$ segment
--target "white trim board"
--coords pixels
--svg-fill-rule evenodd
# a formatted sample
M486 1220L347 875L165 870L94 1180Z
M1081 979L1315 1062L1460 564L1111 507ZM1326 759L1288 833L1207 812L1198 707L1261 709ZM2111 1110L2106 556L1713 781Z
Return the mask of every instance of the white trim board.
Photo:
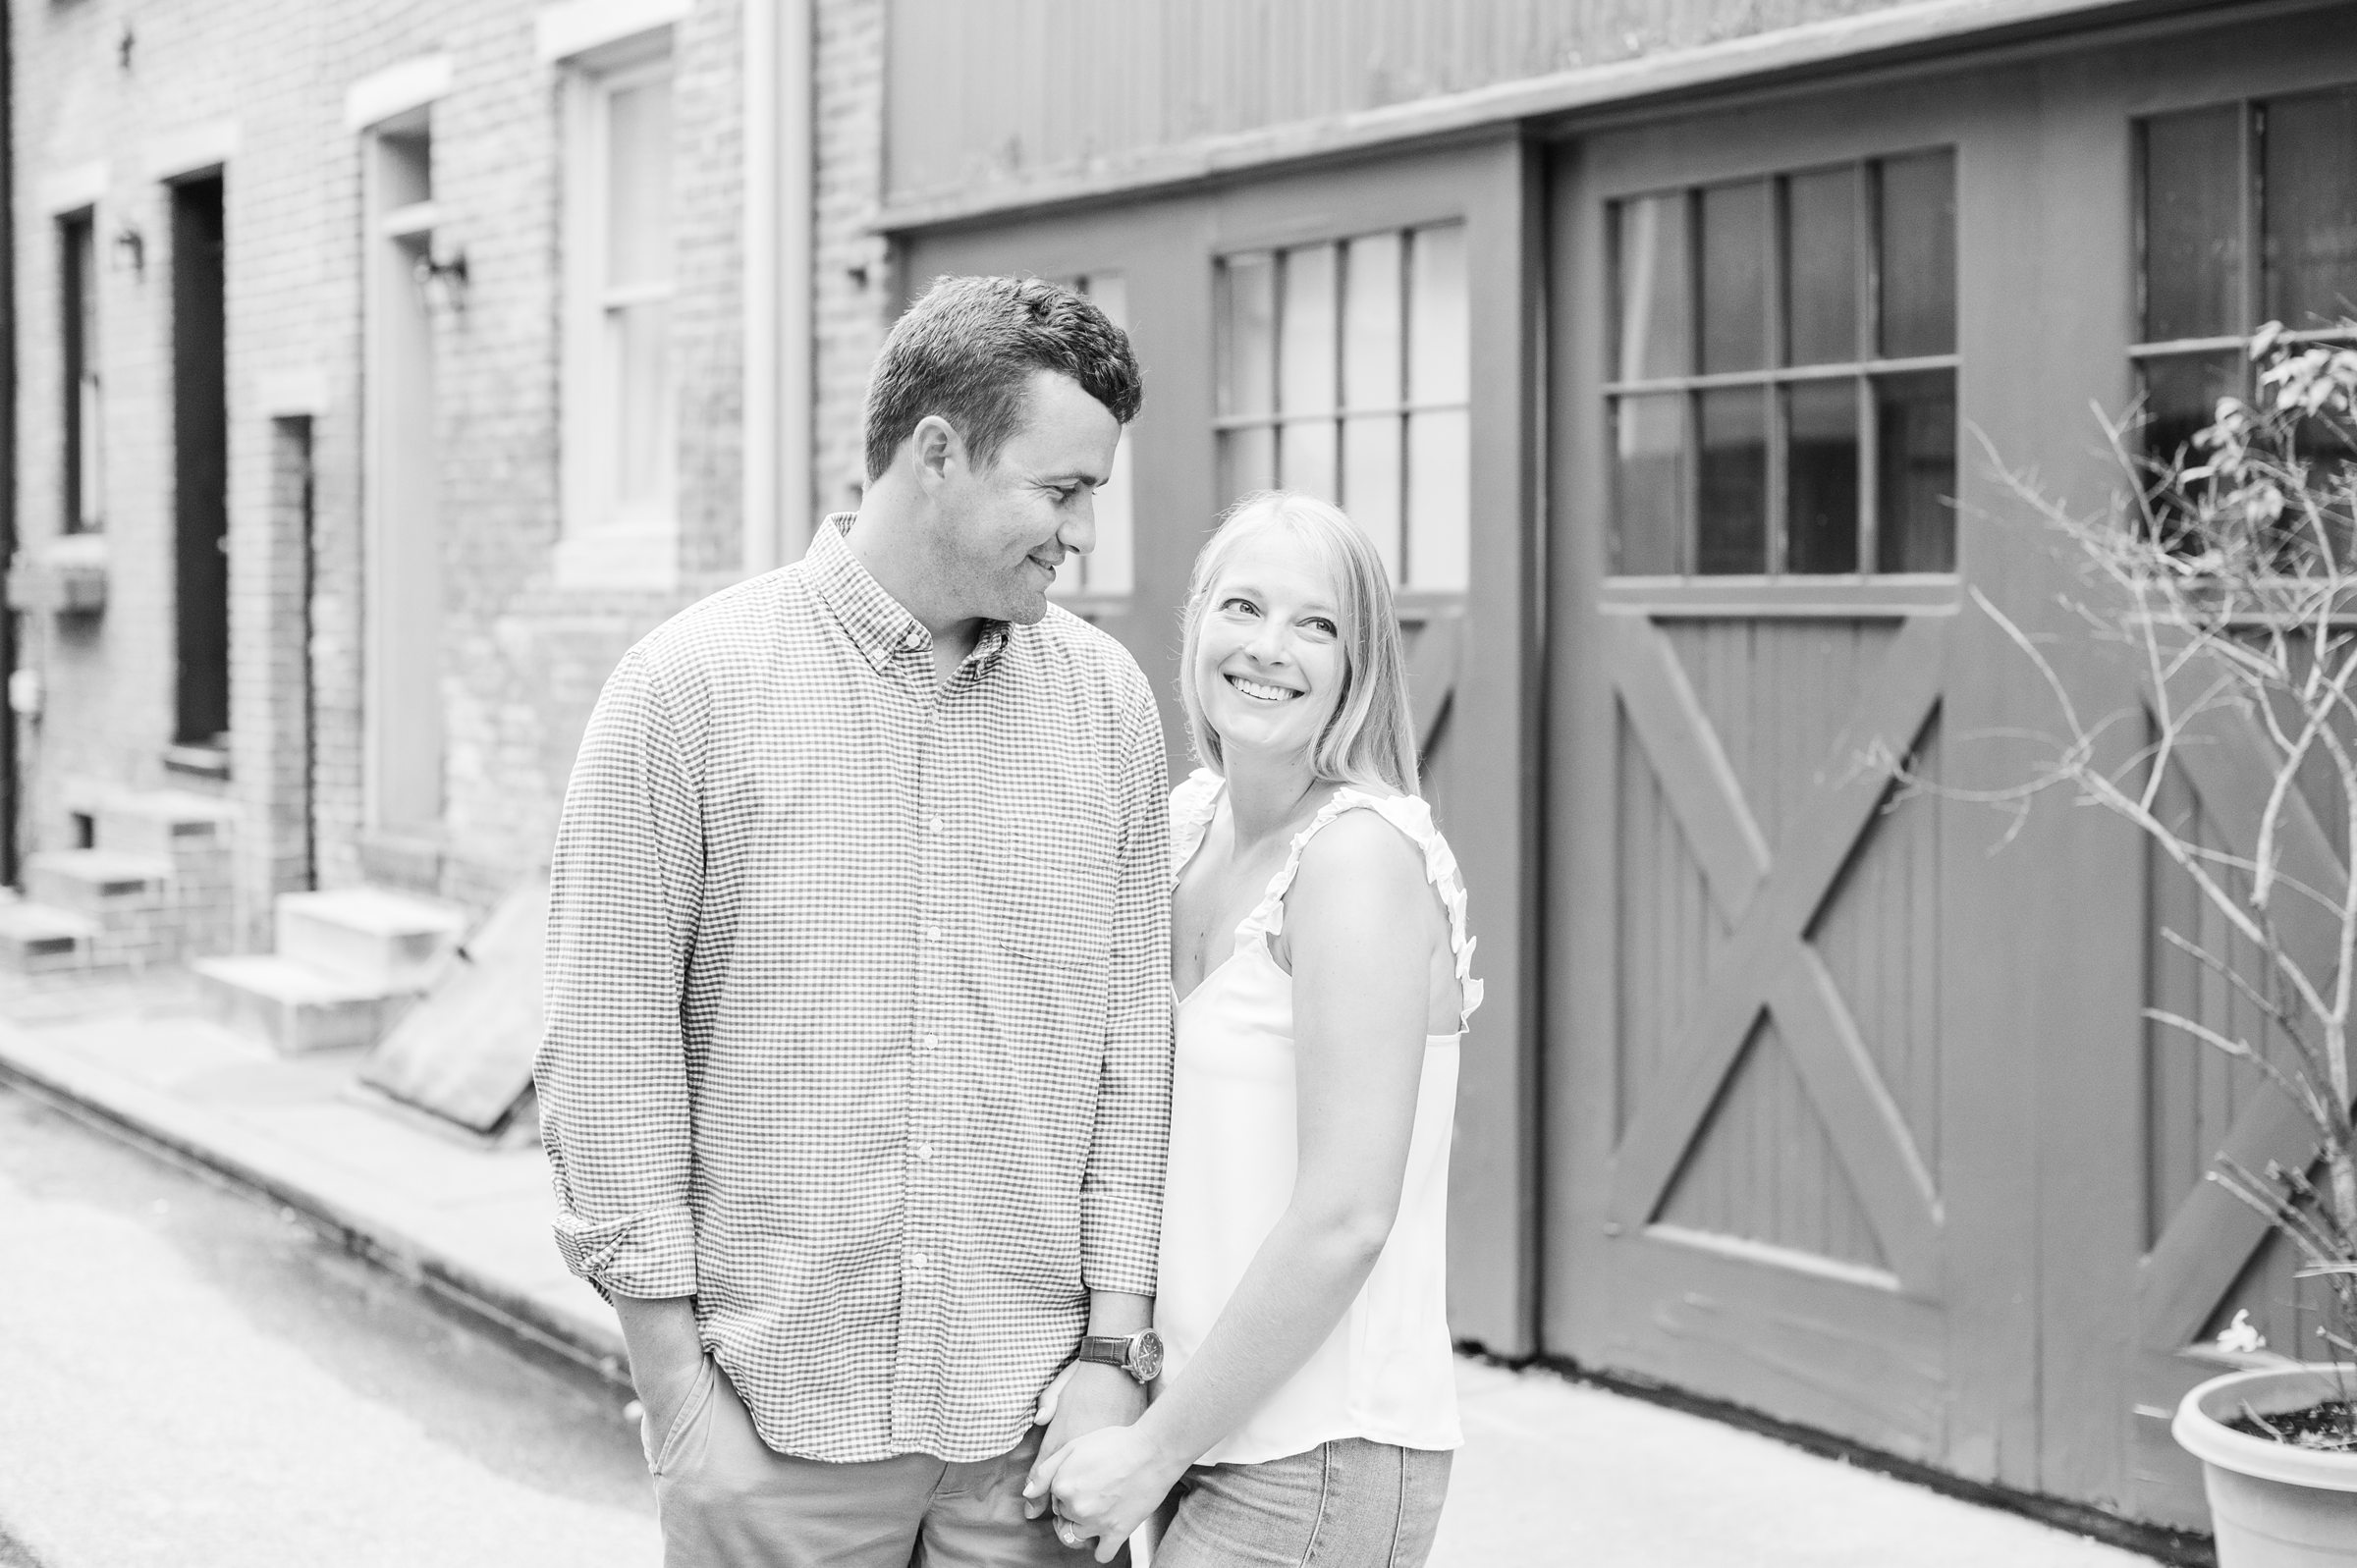
M239 122L233 118L193 124L149 139L144 149L145 171L150 181L165 182L207 169L225 166L238 152L240 137Z
M535 15L537 54L543 63L562 62L684 20L692 8L692 0L566 0L562 3L541 8Z
M450 93L454 76L452 60L448 55L419 56L356 80L346 90L345 123L349 131L358 132L433 102Z
M40 177L37 186L38 199L45 214L54 217L95 206L104 196L109 185L109 165L101 159L49 172Z
M259 372L255 381L255 402L264 417L315 416L324 412L328 405L327 377L315 367L302 367Z

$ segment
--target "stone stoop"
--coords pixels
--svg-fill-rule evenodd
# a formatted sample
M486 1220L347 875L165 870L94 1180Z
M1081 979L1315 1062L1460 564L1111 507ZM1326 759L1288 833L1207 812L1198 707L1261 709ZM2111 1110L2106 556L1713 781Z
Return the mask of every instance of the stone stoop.
M82 916L29 902L12 899L0 903L0 970L23 975L85 968L89 963L99 930L96 922Z
M181 790L106 792L90 802L93 848L41 850L26 858L23 874L25 899L0 904L0 970L24 974L82 968L137 967L226 950L235 944L231 839L236 808L228 802Z
M456 908L416 897L366 887L336 891L281 894L274 903L275 953L200 958L192 964L211 1010L219 1021L264 1040L283 1054L373 1045L439 974L466 929L467 918Z

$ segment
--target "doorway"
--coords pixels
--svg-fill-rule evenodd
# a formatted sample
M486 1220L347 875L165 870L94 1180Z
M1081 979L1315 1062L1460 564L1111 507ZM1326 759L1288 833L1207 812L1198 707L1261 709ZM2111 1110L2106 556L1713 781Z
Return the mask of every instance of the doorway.
M395 836L424 837L436 830L442 811L444 736L440 696L441 582L431 310L419 274L430 249L434 217L428 111L419 110L378 127L368 138L366 224L366 551L365 738L370 827Z
M230 724L229 608L223 182L218 173L178 183L170 188L173 281L173 371L175 465L175 553L176 745L225 754Z

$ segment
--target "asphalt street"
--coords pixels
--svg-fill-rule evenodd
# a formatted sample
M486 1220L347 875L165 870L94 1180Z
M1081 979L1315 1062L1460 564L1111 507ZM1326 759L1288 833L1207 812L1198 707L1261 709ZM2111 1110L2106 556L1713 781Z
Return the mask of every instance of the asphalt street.
M457 1318L416 1288L350 1256L298 1218L109 1139L19 1094L0 1087L0 1568L100 1568L160 1563L180 1568L419 1568L442 1564L640 1568L659 1559L651 1493L626 1394L582 1372L539 1361Z

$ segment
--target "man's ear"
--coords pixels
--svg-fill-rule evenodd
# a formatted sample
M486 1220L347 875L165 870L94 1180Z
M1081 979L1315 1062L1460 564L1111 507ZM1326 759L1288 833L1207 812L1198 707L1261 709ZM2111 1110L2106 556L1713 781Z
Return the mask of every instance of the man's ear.
M966 465L966 455L962 437L948 421L938 415L927 415L918 422L908 439L920 482L929 488L943 482L955 468Z

